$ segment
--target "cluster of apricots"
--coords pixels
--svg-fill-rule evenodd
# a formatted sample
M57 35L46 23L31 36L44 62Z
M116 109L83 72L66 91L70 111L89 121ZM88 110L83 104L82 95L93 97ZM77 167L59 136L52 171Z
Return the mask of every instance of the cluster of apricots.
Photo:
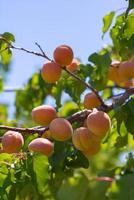
M50 139L58 141L64 141L68 140L72 138L72 142L75 148L81 151L84 155L88 157L92 155L94 155L100 150L100 146L102 138L104 137L110 128L110 119L109 117L105 112L96 110L89 114L86 120L86 123L84 123L83 127L77 128L74 132L72 126L69 121L63 118L59 117L58 116L55 109L49 105L43 105L37 107L32 110L32 117L33 121L39 125L45 125L49 126L49 130L44 133L41 138L34 139L29 145L29 150L42 153L47 156L52 154L54 149L53 150L54 146L53 143L48 140ZM49 145L49 149L48 149L50 154L46 153L45 151L48 147L48 143Z
M117 61L112 62L109 68L108 75L108 79L112 81L116 84L121 87L127 88L133 86L134 86L133 77L134 79L134 58L133 56L130 60L121 62Z
M101 145L101 141L106 134L110 128L110 124L111 124L109 116L104 112L102 111L95 110L89 114L83 125L83 127L80 127L75 130L73 130L71 123L66 119L59 117L58 116L55 109L52 106L48 105L44 105L36 107L32 111L32 117L33 121L39 125L44 126L48 126L49 130L45 131L42 137L34 139L29 143L28 147L29 151L36 152L43 154L48 157L52 155L54 151L54 145L53 140L60 141L64 141L72 139L72 142L75 148L81 151L87 157L89 157L95 155L100 149ZM12 131L8 131L3 135L2 140L2 144L1 153L15 153L19 152L22 147L23 147L24 141L23 137L20 132Z
M74 59L74 55L72 50L71 47L70 47L66 45L62 45L60 46L59 46L54 50L53 55L54 61L51 61L44 64L42 68L41 73L43 80L49 83L54 83L59 80L62 71L62 67L66 67L67 70L71 72L75 72L77 70L80 63L79 62L75 57Z
M28 147L29 151L41 153L47 156L51 156L54 151L54 140L59 141L64 141L72 139L72 142L75 148L79 150L87 157L93 156L100 150L101 144L102 139L106 136L107 133L110 128L111 124L108 114L102 111L94 110L87 116L87 118L83 124L83 127L80 127L75 130L74 131L71 124L68 120L58 116L58 114L53 106L47 105L42 105L33 109L31 114L32 116L32 120L37 124L41 126L48 126L48 130L43 133L42 137L34 139L29 143ZM41 73L42 77L46 82L50 83L54 83L59 80L62 70L63 66L64 67L71 72L77 71L79 64L78 60L73 58L73 51L69 46L65 45L61 45L56 48L53 53L54 61L51 61L44 64ZM23 136L19 132L11 131L7 131L2 138L2 145L1 152L10 153L15 153L19 151L22 147L24 143ZM85 95L83 104L85 109L91 109L99 107L101 103L96 94L92 92ZM120 68L114 67L114 70Z

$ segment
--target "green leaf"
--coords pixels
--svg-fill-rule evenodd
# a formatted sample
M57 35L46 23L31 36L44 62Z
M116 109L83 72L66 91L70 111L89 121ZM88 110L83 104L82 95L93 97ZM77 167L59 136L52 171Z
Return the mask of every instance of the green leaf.
M123 36L124 37L128 39L130 39L133 34L134 36L134 14L130 14L127 19L126 22Z
M125 137L118 136L116 140L115 147L117 148L121 148L127 145L128 143L128 135L123 136Z
M112 22L115 15L115 12L111 11L113 12L111 12L108 14L104 16L103 21L103 26L102 31L104 34L103 33L103 37L104 35L108 30L110 27Z
M134 134L134 98L131 98L126 104L123 108L125 113L127 114L127 119L126 117L125 124L127 129L133 136Z
M10 60L11 60L12 54L11 50L8 48L7 49L8 45L8 44L4 42L2 42L0 47L0 51L1 59L2 64L7 65L5 64L9 64Z
M116 55L117 56L122 58L122 60L127 60L131 57L133 56L134 52L134 18L134 13L130 13L126 19L125 18L125 14L124 14L117 16L115 24L111 30L110 32L111 38L113 42L114 48L113 46L113 51Z
M86 200L86 194L89 192L88 187L88 180L85 176L81 176L80 174L75 177L70 178L65 181L60 189L59 188L58 195L58 199L61 200L66 200L70 199L75 200Z
M80 152L82 151L78 151L72 155L73 156L68 158L70 159L66 158L69 160L66 160L67 167L68 166L74 168L80 168L81 167L87 169L89 166L89 162L87 158Z
M4 38L9 42L15 42L15 39L14 35L8 32L6 32L2 34L3 39Z
M108 69L110 65L111 61L110 54L107 49L104 49L98 53L94 53L89 56L88 60L94 64L93 70L90 78L90 84L98 90L102 90L106 87L107 83L107 77Z
M34 170L36 174L37 179L38 189L43 192L44 190L44 188L46 184L46 180L49 179L48 170L48 161L47 157L43 156L45 155L37 154L39 155L34 156L34 164L33 162L34 166Z
M111 60L109 52L108 52L104 50L105 51L103 51L99 53L93 53L93 54L89 56L88 61L92 62L93 63L97 66L97 68L100 73L100 74L104 75L105 71L106 73L111 62Z
M120 177L120 178L116 183L116 187L117 187L116 191L113 190L110 195L109 197L111 197L108 199L121 200L133 200L134 198L134 174L127 174L125 175Z

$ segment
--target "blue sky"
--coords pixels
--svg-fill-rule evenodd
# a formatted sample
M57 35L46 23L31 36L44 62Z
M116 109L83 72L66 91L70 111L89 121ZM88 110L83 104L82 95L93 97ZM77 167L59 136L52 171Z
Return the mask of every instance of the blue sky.
M37 42L41 45L48 55L51 56L55 47L61 44L66 44L70 45L73 49L74 53L76 57L80 57L83 63L86 63L89 55L95 51L97 51L105 44L111 42L108 36L105 37L103 42L101 38L102 17L110 11L119 9L127 6L127 2L124 0L92 0L82 0L84 1L76 0L40 0L36 1L30 0L24 0L20 1L16 0L1 0L0 7L1 7L0 18L0 34L7 31L12 33L15 35L16 41L15 45L27 48L33 50L38 51L38 50L34 43ZM44 61L42 58L13 50L13 56L11 70L6 83L7 86L18 87L23 86L31 75L39 69L42 65ZM13 102L13 94L6 93L1 95L1 101L5 101L9 103L12 108Z

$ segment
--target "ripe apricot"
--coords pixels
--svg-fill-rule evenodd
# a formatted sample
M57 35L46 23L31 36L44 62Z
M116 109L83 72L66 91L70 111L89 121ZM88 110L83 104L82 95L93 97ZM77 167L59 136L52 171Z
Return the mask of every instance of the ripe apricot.
M70 65L66 66L66 69L70 71L70 72L74 72L77 71L80 64L80 62L75 58L74 58Z
M73 130L71 125L68 120L67 120L63 118L58 118L54 119L50 124L49 127L51 134L52 138L54 138L56 140L60 141L64 141L70 139L72 135Z
M19 132L13 131L8 131L3 135L2 140L3 151L6 153L16 153L20 150L24 143L24 141L23 137Z
M87 125L88 129L96 135L102 137L104 137L109 129L110 129L110 126L111 124L109 116L104 112L102 111L95 111L88 115L87 120Z
M119 67L119 75L122 81L123 82L128 80L134 78L134 63L130 61L125 61L121 63Z
M61 45L57 47L54 51L53 55L55 62L62 66L66 66L70 65L73 59L73 52L71 48L72 47L70 47L66 45Z
M53 151L54 153L54 144L47 139L43 138L37 138L33 140L29 143L28 147L29 151L37 152L46 155L44 156L48 156L52 155Z
M112 62L112 63L109 68L108 75L108 79L116 83L116 84L120 84L121 81L122 83L122 80L119 74L119 67L121 63L122 62L116 61Z
M32 118L34 122L40 125L44 126L49 124L53 119L57 117L56 112L56 111L52 106L48 105L42 105L40 106L39 106L33 109L32 112Z
M45 63L42 68L41 73L41 77L42 75L43 80L49 83L54 83L59 80L59 77L60 79L62 69L61 68L57 63L53 62L47 62L49 63Z
M85 95L83 105L84 103L84 108L89 109L96 108L94 107L99 107L101 104L100 100L98 98L95 93L91 92L93 93L88 93Z
M91 149L99 143L100 143L100 138L98 137L89 130L87 129L89 128L81 127L79 128L77 128L74 132L73 137L72 135L72 140L74 145L77 149L82 151L86 151L91 148Z
M128 80L124 82L122 82L118 84L120 87L127 88L134 86L134 84L133 80Z
M82 152L87 158L91 158L90 157L95 155L99 152L101 147L100 143L96 143L96 145L92 145L87 151L82 151Z

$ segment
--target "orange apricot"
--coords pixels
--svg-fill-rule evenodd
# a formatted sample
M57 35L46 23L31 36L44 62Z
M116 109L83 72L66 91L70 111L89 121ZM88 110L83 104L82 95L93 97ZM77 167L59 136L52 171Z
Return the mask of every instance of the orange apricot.
M72 137L72 141L74 145L76 148L77 149L83 151L87 151L90 147L92 150L92 147L98 145L96 144L100 143L100 138L98 137L89 130L87 129L89 128L81 127L79 128L77 128L74 132L73 136Z
M66 69L70 71L70 72L74 72L77 71L80 64L80 62L75 58L74 58L71 63L70 65L66 66Z
M93 145L90 147L89 148L87 151L82 151L82 152L85 156L85 157L89 158L95 155L100 151L101 147L100 143L95 143L97 144L93 146Z
M51 156L54 151L54 144L47 139L45 138L37 138L33 140L29 143L28 147L29 151L37 152L45 155L46 156Z
M57 63L53 62L47 62L49 63L45 63L42 68L41 73L41 75L44 81L46 81L48 83L54 83L59 80L59 77L60 79L62 69L61 68Z
M84 103L84 108L89 109L96 108L94 107L99 107L101 104L100 100L98 98L94 92L90 93L88 93L85 95L83 105Z
M24 143L23 135L22 137L21 133L14 131L8 131L3 135L2 140L3 151L6 153L17 153L22 147Z
M62 66L66 66L70 65L73 59L73 52L71 48L72 47L70 47L66 45L61 45L57 47L54 51L53 55L55 62Z
M110 129L111 123L109 116L107 115L108 114L102 111L95 111L88 115L87 120L87 125L88 129L96 135L102 137L104 137L109 129Z
M109 68L108 73L108 79L116 83L117 84L123 81L122 80L120 77L119 72L119 67L121 63L122 62L116 61L112 62L112 63Z
M47 105L43 105L39 106L33 109L32 112L32 118L34 122L40 125L44 126L49 124L53 119L57 117L56 111L55 108L51 107L53 106Z
M134 86L134 84L133 80L129 80L122 82L118 84L120 87L127 88Z
M68 120L67 120L63 118L58 118L54 119L50 124L49 127L51 134L52 138L59 141L64 141L70 139L72 135L73 130L71 125Z
M134 62L129 61L125 61L121 63L119 67L119 75L122 81L123 82L128 80L134 78Z

